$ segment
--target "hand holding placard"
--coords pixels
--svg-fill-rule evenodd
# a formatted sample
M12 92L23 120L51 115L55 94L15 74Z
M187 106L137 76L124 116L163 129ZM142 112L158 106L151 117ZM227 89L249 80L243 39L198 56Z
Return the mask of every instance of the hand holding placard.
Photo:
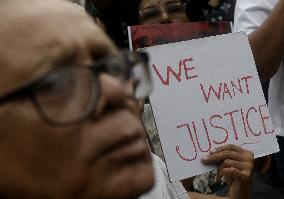
M202 162L206 164L220 164L220 167L218 168L217 175L218 178L224 177L225 180L229 186L230 191L229 192L230 199L251 199L252 187L253 180L252 177L254 161L254 154L241 148L233 145L226 145L226 146L218 148L207 156L202 158Z

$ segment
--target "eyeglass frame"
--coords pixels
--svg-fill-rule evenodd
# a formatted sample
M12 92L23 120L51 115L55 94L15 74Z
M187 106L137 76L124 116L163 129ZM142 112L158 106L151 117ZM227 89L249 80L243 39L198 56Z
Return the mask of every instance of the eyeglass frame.
M10 102L17 99L24 98L30 99L32 103L39 115L47 124L51 126L62 127L70 126L81 122L89 118L92 113L96 108L97 102L92 105L87 107L84 114L77 121L63 122L57 122L49 118L38 101L35 96L35 87L39 84L51 74L55 73L57 71L61 68L73 66L74 67L80 67L89 69L91 73L92 71L93 80L98 77L102 73L106 72L106 73L116 77L114 74L110 74L109 70L106 65L107 61L110 57L114 58L118 55L108 55L98 60L94 63L90 65L83 65L79 66L75 64L69 64L61 65L48 72L44 75L34 80L26 85L19 88L13 91L9 92L0 98L0 106ZM148 95L152 89L152 82L151 78L150 71L148 64L149 59L147 53L141 52L136 52L136 53L125 51L123 51L118 54L123 55L126 59L125 55L129 56L134 55L138 58L135 63L128 59L127 68L125 71L129 72L132 66L137 63L142 62L145 67L147 74L149 78L150 89ZM98 100L100 97L100 92L101 88L99 80L97 89L98 93ZM135 100L134 94L133 99ZM145 95L144 99L147 97ZM135 99L138 100L140 99Z

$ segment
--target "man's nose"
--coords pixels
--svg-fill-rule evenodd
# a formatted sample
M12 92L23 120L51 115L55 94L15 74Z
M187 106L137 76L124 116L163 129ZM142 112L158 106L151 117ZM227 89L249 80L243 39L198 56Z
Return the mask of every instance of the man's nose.
M133 88L132 84L128 81L123 81L117 78L107 74L101 74L99 78L99 88L100 86L99 93L99 100L94 112L95 117L98 117L106 112L111 111L115 111L116 109L125 108L127 107L127 101L129 101L132 97L133 99Z

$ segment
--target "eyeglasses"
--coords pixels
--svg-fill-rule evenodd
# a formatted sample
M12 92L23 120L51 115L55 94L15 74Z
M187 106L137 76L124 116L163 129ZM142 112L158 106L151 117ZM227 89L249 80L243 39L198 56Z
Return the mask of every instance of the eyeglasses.
M132 83L133 87L133 98L138 100L141 99L145 99L149 94L152 88L152 86L148 64L148 56L144 53L136 53L124 52L117 55L108 56L100 60L96 61L96 63L90 66L67 65L61 66L51 71L41 78L23 87L0 98L0 106L12 100L26 98L31 99L40 116L50 125L62 126L71 125L87 119L94 110L100 98L100 84L99 77L100 73L107 73L123 81L128 81Z
M186 11L186 3L177 1L173 2L170 2L167 4L160 6L154 6L148 7L139 11L140 18L145 22L158 22L161 17L163 13L162 14L163 10L169 17L174 19L179 18L184 16Z

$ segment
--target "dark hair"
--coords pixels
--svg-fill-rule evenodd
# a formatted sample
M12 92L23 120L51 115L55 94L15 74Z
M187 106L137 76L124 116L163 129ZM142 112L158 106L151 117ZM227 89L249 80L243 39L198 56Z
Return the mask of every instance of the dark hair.
M97 6L96 0L86 0L85 7L86 10L91 16L99 18L103 23L105 25L106 31L109 35L119 47L124 47L122 48L128 47L127 36L127 26L132 25L137 25L139 22L139 4L141 0L113 0L111 5L110 5L108 10L103 10ZM190 21L203 21L204 19L203 15L202 10L203 5L209 1L207 0L181 0L186 2L186 13Z
M138 25L138 20L139 4L140 0L112 0L112 4L108 10L103 10L97 6L96 0L86 0L85 7L86 10L91 16L99 18L105 26L106 30L108 34L115 42L119 47L127 47L128 43L127 42L127 26L132 25Z
M186 2L186 13L188 17L191 22L204 21L205 19L204 15L203 14L202 8L203 8L208 4L208 0L184 0L182 1Z

